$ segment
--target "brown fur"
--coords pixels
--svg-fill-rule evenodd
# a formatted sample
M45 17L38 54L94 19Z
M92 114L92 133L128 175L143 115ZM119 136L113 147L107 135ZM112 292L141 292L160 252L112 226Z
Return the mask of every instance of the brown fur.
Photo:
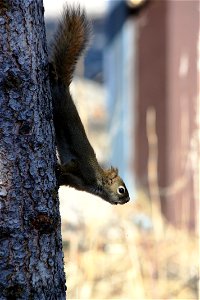
M61 166L60 169L59 183L62 185L68 185L80 190L86 191L99 196L103 199L113 204L125 204L129 199L128 192L122 180L118 175L117 169L111 168L104 171L98 163L95 153L88 139L84 128L75 105L69 91L69 86L71 82L76 62L78 58L86 47L89 38L90 26L83 11L78 8L76 9L65 7L64 12L56 33L52 47L52 51L51 62L55 69L50 76L52 91L53 104L54 122L56 137L57 148ZM120 195L118 187L124 187L124 193Z
M52 46L52 61L54 62L57 74L62 78L62 82L67 86L69 86L72 80L72 78L77 61L81 54L82 54L88 43L91 30L90 25L86 17L85 12L78 7L75 9L72 7L66 6L63 12L63 14L58 26Z

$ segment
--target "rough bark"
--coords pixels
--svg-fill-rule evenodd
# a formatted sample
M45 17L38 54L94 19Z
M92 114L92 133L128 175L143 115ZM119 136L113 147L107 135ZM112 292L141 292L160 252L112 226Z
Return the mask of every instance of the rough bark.
M20 0L4 1L0 0L0 300L9 299L65 299L65 281L60 224L59 206L55 173L56 160L50 89L48 78L48 66L46 40L43 15L44 11L42 0Z

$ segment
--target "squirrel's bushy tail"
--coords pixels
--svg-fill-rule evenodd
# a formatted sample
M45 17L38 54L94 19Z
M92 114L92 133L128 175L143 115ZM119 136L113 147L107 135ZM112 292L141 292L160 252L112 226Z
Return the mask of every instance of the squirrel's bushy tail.
M69 86L72 80L74 70L78 59L86 47L88 43L91 31L89 22L86 17L85 11L79 7L74 8L67 5L64 7L64 11L56 32L54 40L51 47L51 61L55 67L56 73L59 79L67 86Z

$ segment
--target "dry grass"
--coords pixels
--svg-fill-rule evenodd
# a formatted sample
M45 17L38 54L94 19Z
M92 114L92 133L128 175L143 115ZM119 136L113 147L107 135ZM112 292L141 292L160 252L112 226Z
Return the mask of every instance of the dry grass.
M139 201L122 206L112 208L112 214L101 222L97 221L93 218L86 220L82 219L76 226L72 226L67 222L63 224L63 232L68 292L68 299L178 299L198 299L198 261L199 257L198 246L198 237L186 231L175 229L164 221L161 215L154 216L157 220L161 220L164 232L159 238L156 231L152 225L160 223L152 221L151 210L148 199L142 194L138 194Z
M138 192L137 201L129 203L123 206L112 207L98 199L91 198L88 194L80 193L78 197L71 194L65 195L61 209L63 213L62 230L63 234L65 257L65 264L68 290L67 299L134 299L138 300L147 299L199 299L199 236L194 232L189 232L186 225L178 229L167 223L161 213L160 195L164 196L176 194L187 186L188 174L192 174L194 178L194 192L197 205L196 218L199 218L198 206L199 196L199 128L194 132L191 139L187 141L188 147L187 155L181 155L183 159L184 172L172 185L164 188L158 186L158 138L156 130L156 110L152 106L147 110L146 121L146 131L148 142L148 175L149 199L143 192ZM189 214L187 210L177 212L183 220L187 220ZM70 203L76 203L73 211L69 209ZM74 220L71 215L78 213ZM190 199L186 200L188 206ZM179 201L178 195L176 201Z
M65 203L70 201L80 208L79 215L75 222L71 223L69 207L64 208L63 214L69 221L63 221L63 233L65 256L65 262L68 291L68 299L135 299L139 300L146 299L199 299L198 289L199 285L199 237L193 232L186 231L186 226L178 229L167 223L161 214L160 195L162 191L158 184L158 140L156 130L156 114L154 108L149 108L146 118L147 132L149 150L148 167L149 199L142 192L138 193L137 201L129 203L123 206L112 207L98 199L90 198L88 194L80 193L78 200L71 194L66 197ZM164 193L176 191L177 183L175 181L172 187L167 187ZM199 189L196 189L196 200L199 196ZM87 212L85 217L81 214ZM187 155L192 157L191 152Z

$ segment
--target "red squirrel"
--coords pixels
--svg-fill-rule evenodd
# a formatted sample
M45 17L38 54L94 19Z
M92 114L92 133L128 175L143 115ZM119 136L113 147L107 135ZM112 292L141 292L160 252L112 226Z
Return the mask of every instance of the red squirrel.
M124 204L130 200L128 191L122 179L119 177L117 169L112 167L105 170L99 165L94 151L89 141L75 105L71 96L69 88L77 61L87 46L90 37L91 27L84 10L79 7L75 8L65 6L62 17L59 23L53 42L51 49L51 66L53 66L53 76L50 76L53 104L53 115L56 138L56 143L59 159L60 168L59 185L67 185L73 187L78 190L85 191L98 196L112 204Z

